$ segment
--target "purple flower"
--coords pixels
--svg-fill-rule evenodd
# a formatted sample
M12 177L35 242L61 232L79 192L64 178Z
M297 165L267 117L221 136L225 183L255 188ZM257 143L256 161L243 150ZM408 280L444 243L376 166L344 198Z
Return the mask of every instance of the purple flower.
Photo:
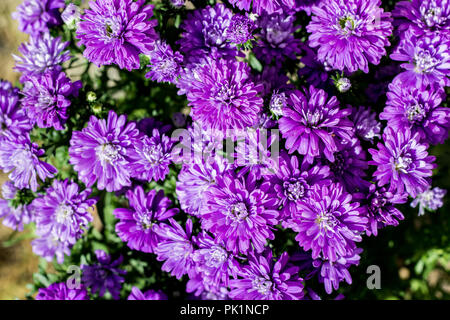
M331 184L329 167L317 165L313 166L306 163L300 164L296 155L290 156L285 153L281 153L279 161L279 167L274 175L265 178L270 181L271 187L273 188L279 199L279 205L282 207L280 211L280 216L284 219L290 218L293 213L298 210L297 203L308 200L310 191L314 185L327 185Z
M59 9L64 8L65 4L65 0L26 0L17 7L17 11L12 14L12 17L19 22L19 30L30 35L37 35L41 32L48 32L49 28L61 24L61 19Z
M13 87L8 81L0 81L0 140L17 136L23 135L31 130L32 126L23 108L20 106L19 101L18 89Z
M397 18L393 21L399 26L399 32L402 32L410 28L418 35L426 33L430 34L435 33L439 33L443 34L450 31L450 2L447 0L413 0L411 1L401 1L396 3L396 7L392 12L393 17Z
M157 129L155 128L151 137L145 135L140 139L135 141L134 146L128 151L129 163L129 169L131 176L139 179L148 181L153 180L157 181L159 180L163 180L169 172L169 166L171 162L171 153L170 153L173 143L170 138L163 134Z
M297 54L301 52L300 45L301 43L299 39L295 39L294 32L300 28L294 26L295 16L292 15L278 14L267 15L263 15L258 22L258 27L262 29L258 35L259 39L257 45L254 49L254 52L257 58L269 64L274 60L275 64L279 65L287 58L295 60Z
M271 228L278 223L277 198L273 195L268 193L270 187L270 183L266 182L258 186L255 175L250 171L247 177L237 178L231 172L227 172L221 176L216 176L216 184L209 187L205 193L207 200L201 217L202 228L211 232L215 237L217 241L224 241L226 249L234 254L241 253L246 254L253 248L258 252L262 252L266 244L267 240L274 240L274 235Z
M380 122L377 121L377 113L372 111L368 106L368 108L361 106L357 108L356 107L351 110L353 110L350 119L354 124L355 134L360 138L369 142L373 142L374 138L381 138L380 131Z
M284 72L280 72L280 68L276 66L266 65L261 73L253 76L253 82L258 84L262 86L261 96L266 96L276 91L280 90L287 91L295 87L291 84L288 84L289 79Z
M298 233L296 239L305 251L312 250L312 259L322 258L334 263L341 257L345 257L355 249L355 242L361 241L362 239L360 234L364 231L368 220L362 215L363 211L358 202L352 202L352 196L344 191L343 185L337 184L332 184L329 186L315 186L311 191L308 201L302 202L298 204L299 209L292 214L292 218L289 223L289 227Z
M168 300L167 295L162 292L163 291L147 290L146 292L142 292L139 288L135 287L133 287L131 292L127 300Z
M168 198L164 196L164 192L161 190L157 192L153 190L146 194L140 185L133 190L129 190L126 195L130 205L130 209L124 208L116 208L113 213L120 221L116 225L115 229L119 237L132 249L144 252L152 253L161 239L155 231L155 226L178 213L179 209L175 208L169 209L171 202Z
M304 294L303 287L304 289L303 280L299 275L299 268L288 263L289 259L287 252L284 252L277 261L274 261L271 250L268 250L262 254L250 254L248 264L244 266L240 274L241 278L234 280L230 280L230 286L231 290L229 294L230 298L240 300L298 300L303 298Z
M283 92L274 91L271 97L269 104L269 108L272 113L273 114L278 117L282 116L283 114L283 109L287 108L287 98L285 93Z
M76 29L80 20L81 16L81 9L73 3L69 3L61 14L61 17L64 23L72 30Z
M222 159L217 161L195 161L183 164L183 166L177 178L176 189L176 194L182 210L191 215L196 216L201 216L203 212L203 208L206 201L205 192L209 187L215 183L216 177L221 175L230 167L225 159Z
M195 63L200 62L202 58L210 57L215 60L222 57L227 58L234 58L238 53L235 44L228 41L227 30L231 23L233 14L231 10L220 3L213 7L209 6L203 9L198 9L188 14L186 19L182 23L181 28L183 31L181 38L177 43L180 47L181 52L183 53L187 63Z
M445 91L437 85L416 87L404 86L400 81L395 81L389 85L389 91L387 94L388 99L384 110L380 115L380 119L388 121L388 126L393 128L396 131L403 130L405 127L410 129L413 135L419 132L420 141L433 144L443 143L448 136L448 132L450 128L450 113L449 109L440 105L445 97Z
M69 246L74 245L77 240L82 237L88 225L93 219L92 215L90 211L97 200L89 197L92 190L87 189L81 192L77 183L71 182L68 179L61 181L55 179L50 187L45 190L45 195L38 196L32 203L34 210L34 220L36 223L36 234L41 237L56 235L61 242L67 242Z
M112 261L111 256L102 250L96 250L95 252L98 262L91 265L81 265L82 273L82 282L90 289L92 294L98 293L100 297L103 297L107 291L112 295L113 299L118 300L120 295L122 284L125 280L122 276L126 274L126 271L118 268L123 260L122 255L116 260Z
M414 86L419 87L422 85L427 85L437 83L442 86L449 86L450 82L449 78L450 72L450 54L449 50L450 42L450 36L435 34L425 35L418 37L409 29L400 41L400 43L390 56L392 60L405 62L401 66L405 71L399 74L393 81L401 81L404 86Z
M2 186L2 195L3 199L0 199L0 218L3 218L3 225L4 225L14 230L22 231L24 226L32 221L32 211L30 205L20 204L16 206L13 205L10 200L14 199L18 191L17 189L11 181L6 181Z
M0 141L0 167L5 173L9 172L8 178L12 180L18 189L26 188L36 192L38 186L37 176L43 181L47 178L52 178L57 171L53 166L39 159L46 152L35 143L31 142L28 134L14 137L14 140L5 139Z
M153 15L153 5L145 5L145 0L140 0L136 1L130 0L96 0L89 3L91 9L86 9L77 28L77 36L80 40L79 44L87 46L83 54L91 62L98 66L116 64L122 69L126 69L130 71L133 69L139 69L140 65L139 54L148 54L154 49L154 42L158 38L154 28L157 24L157 20L149 20Z
M52 283L49 287L45 288L40 288L36 296L35 300L90 300L87 291L83 285L78 288L69 288L65 282L61 282L59 283Z
M322 2L317 6L313 6L312 9L313 16L311 21L307 27L307 31L311 34L309 38L309 45L314 48L318 47L318 57L320 61L329 63L331 67L342 71L347 70L354 73L358 69L368 73L368 63L379 64L381 57L385 55L386 51L384 47L390 45L388 38L391 34L392 30L391 20L389 12L385 12L380 8L381 0L331 0Z
M424 192L430 185L430 179L432 172L436 165L432 163L436 158L433 156L429 156L427 151L428 145L419 143L419 132L413 135L407 127L402 130L396 131L388 126L382 136L385 144L377 143L378 150L372 149L367 150L371 153L373 160L368 163L377 166L374 176L380 186L391 184L388 191L392 192L403 193L404 189L411 197L416 197L418 193Z
M227 39L233 43L238 44L242 44L246 43L254 38L252 34L256 27L255 23L248 17L240 14L235 14L232 18L229 26L227 29Z
M297 90L291 93L288 102L288 107L283 110L283 116L279 121L279 125L282 135L286 140L286 147L290 153L296 151L305 156L305 161L312 163L314 158L324 154L329 161L335 162L334 152L338 151L337 141L341 139L350 140L353 134L352 130L353 124L346 118L352 111L349 109L340 109L338 100L334 96L329 99L325 91L310 86L309 91L305 90L302 92Z
M72 245L68 242L60 238L60 235L58 235L56 230L51 230L50 234L45 235L34 240L33 240L31 244L33 253L45 259L49 262L53 261L55 257L58 264L63 264L65 255L70 256L71 250Z
M447 192L447 190L442 189L438 187L432 188L430 187L429 189L417 195L417 196L411 203L411 207L415 208L419 204L419 216L423 215L426 210L431 211L435 211L443 206L443 199Z
M24 96L22 100L23 105L27 112L29 118L37 123L38 127L43 128L53 127L57 130L64 130L64 125L68 118L67 110L71 103L70 98L74 96L78 96L78 92L82 85L81 81L71 82L64 72L57 70L53 70L42 74L28 77L24 84L24 88L22 92Z
M229 129L240 129L251 126L257 121L258 115L263 105L263 99L258 96L260 86L255 85L250 79L250 69L246 63L229 60L215 60L209 59L207 64L197 67L195 77L193 78L187 93L187 99L192 107L191 112L192 120L199 122L205 130L209 128L221 130L224 134Z
M183 61L183 56L178 52L173 52L171 47L165 42L159 40L155 42L155 46L153 50L149 53L150 61L150 65L146 66L150 68L150 70L145 76L153 81L175 83L180 75L181 71L181 64Z
M136 123L126 123L126 116L122 115L118 116L115 112L111 110L108 115L108 119L98 119L94 116L91 117L86 128L81 131L74 131L71 138L69 152L70 162L78 173L80 180L90 187L97 181L97 187L101 190L105 189L109 192L119 190L123 187L131 185L128 156L132 149L136 143L139 132L136 128Z
M156 231L162 240L158 244L154 250L154 252L157 256L157 261L165 261L161 269L164 271L169 272L178 279L187 273L190 274L193 270L193 262L192 257L194 250L191 240L193 225L191 218L186 220L186 230L183 229L176 221L169 217L170 224L161 224L157 226Z
M66 49L70 42L62 42L60 37L54 38L48 33L44 33L37 36L32 36L28 43L24 43L20 45L18 50L22 55L22 57L12 54L16 62L15 70L22 73L21 81L26 80L27 76L32 75L41 74L48 71L60 68L60 64L70 59L70 52Z
M366 198L368 204L365 206L366 216L368 219L366 234L370 236L372 234L377 236L378 230L388 225L395 226L399 224L398 220L403 220L404 218L403 214L394 206L397 204L404 204L407 200L407 193L394 193L387 191L385 187L377 187L373 183L369 187Z

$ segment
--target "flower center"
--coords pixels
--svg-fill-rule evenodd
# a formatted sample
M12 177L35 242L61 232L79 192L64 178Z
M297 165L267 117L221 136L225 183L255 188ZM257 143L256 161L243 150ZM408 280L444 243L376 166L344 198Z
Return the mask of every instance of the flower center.
M428 50L420 49L419 50L415 55L414 57L415 63L415 71L419 73L431 73L434 69L434 67L438 65L439 61L439 60L432 56Z
M97 155L99 159L103 162L113 163L114 162L119 159L119 151L117 146L111 143L105 143L101 145L97 151Z
M240 222L245 219L248 215L248 211L246 206L245 203L241 202L234 203L236 204L231 205L227 214L227 217L231 219L234 222Z
M158 145L154 145L146 146L144 149L144 155L147 160L151 165L155 165L158 164L163 156L162 146L159 143Z
M319 227L321 230L325 229L326 231L330 230L331 232L338 223L338 221L334 215L328 212L321 212L317 217L315 221L315 222Z
M70 218L73 214L73 210L71 206L64 204L60 204L57 208L55 212L56 216L56 221L59 223L64 224L67 220L71 219Z
M147 212L142 213L137 217L138 223L138 225L141 229L142 230L146 231L152 228L152 227L155 222L156 221L152 221L152 213L147 211Z
M446 16L442 16L442 10L438 5L437 7L436 1L433 1L428 9L426 6L421 6L420 10L423 22L429 27L431 28L437 25L444 24L442 23L446 20Z
M422 121L426 114L425 115L425 110L423 106L421 104L417 103L416 104L408 106L406 110L406 115L407 117L410 122L418 122Z
M347 36L353 34L357 26L357 21L353 16L349 15L345 15L338 20L338 29L339 27L342 34L342 35Z
M291 179L288 181L284 181L283 185L285 192L286 197L291 201L297 202L300 199L304 197L307 190L307 186L306 182L302 179Z
M216 94L217 100L218 100L228 105L228 103L229 105L234 97L234 94L232 88L231 89L228 83L224 83L226 84L222 84L218 90L217 90L215 96Z
M210 266L214 266L214 267L222 265L226 260L228 256L227 252L221 247L217 246L216 246L212 248L209 260L208 261L208 265Z
M252 280L252 285L253 289L257 290L259 293L265 296L269 295L272 287L272 282L264 278L259 277L261 278L256 278Z
M342 175L345 170L348 166L348 162L346 161L345 160L345 156L340 153L336 153L334 154L335 160L334 162L329 162L329 165L330 169L335 175L340 176Z
M322 119L323 115L321 114L323 113L318 110L312 112L308 110L306 113L303 110L303 116L306 123L309 127L316 128Z
M411 157L407 155L403 156L401 156L396 159L394 163L395 165L395 170L405 173L407 173L410 166L412 162L413 162Z

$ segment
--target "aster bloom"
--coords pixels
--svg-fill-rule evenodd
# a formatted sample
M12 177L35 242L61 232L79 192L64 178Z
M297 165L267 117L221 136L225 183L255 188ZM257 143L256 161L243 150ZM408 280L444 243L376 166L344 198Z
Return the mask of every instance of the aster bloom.
M128 300L168 300L167 295L162 292L163 291L147 290L146 292L142 292L139 288L135 287L133 287L131 292L127 299Z
M286 58L296 60L296 55L300 53L300 40L294 38L294 32L300 28L295 26L294 27L295 16L286 14L273 14L271 15L263 15L258 22L258 26L262 30L258 33L259 39L254 49L254 52L257 58L269 64L273 61L278 65L283 62Z
M411 28L417 35L421 35L425 33L439 33L443 34L450 31L450 2L447 0L412 0L410 1L403 1L397 2L392 14L394 18L396 18L395 22L399 28L399 33Z
M312 250L311 254L313 259L321 258L334 262L352 252L355 248L355 242L361 242L361 234L365 229L368 220L363 215L363 211L358 202L353 202L351 194L345 192L342 185L333 183L329 186L315 186L311 191L308 201L302 202L298 204L299 210L293 213L293 214L288 226L298 233L296 239L305 251Z
M91 191L88 189L81 191L77 183L71 182L68 179L61 181L55 179L50 187L45 190L45 195L38 196L33 202L36 227L36 235L43 237L52 234L56 234L60 241L66 242L71 246L80 238L85 231L88 225L93 219L92 215L89 211L97 201L93 198L89 198Z
M153 15L153 5L145 5L145 0L98 0L89 2L90 8L85 10L78 25L77 32L77 38L80 39L80 44L87 46L83 54L91 62L98 66L116 64L122 69L126 69L130 71L134 69L139 69L140 65L139 54L150 54L154 47L154 42L158 38L154 28L157 24L157 20L150 20Z
M98 293L100 297L103 297L107 291L112 295L113 299L118 300L120 295L121 288L124 281L123 275L125 275L126 271L119 268L119 267L123 260L122 256L112 262L111 256L102 250L96 250L95 252L98 262L90 265L81 265L82 273L82 281L87 288L89 288L92 294Z
M282 206L280 213L281 218L285 219L290 218L293 213L298 210L297 203L308 200L310 190L315 186L313 185L327 185L331 184L330 173L329 168L325 166L321 166L317 165L313 166L305 163L301 164L296 155L290 156L283 152L280 156L278 169L273 176L264 177L270 181L271 186L278 197L279 205Z
M61 239L56 230L51 230L51 233L39 237L31 242L32 248L33 253L43 258L49 262L52 262L56 257L56 261L59 265L63 263L66 255L70 257L72 244L65 240Z
M249 257L248 265L245 265L240 273L240 279L230 280L230 291L229 295L231 299L246 300L298 300L304 297L303 287L304 289L303 280L298 274L300 268L289 263L289 257L286 251L274 262L271 250L268 250L260 255L251 253Z
M66 282L61 282L59 283L54 283L46 288L40 288L36 296L35 300L90 300L86 289L81 283L79 288L71 288L67 286Z
M406 203L408 195L405 193L393 193L389 191L384 187L377 187L373 183L369 187L366 198L367 204L365 207L366 212L366 216L368 219L366 234L370 236L371 235L377 236L378 230L386 226L396 226L399 224L398 220L403 220L404 218L403 213L394 206L397 204L401 204Z
M271 228L278 223L277 200L275 196L269 193L270 183L266 182L258 186L256 177L251 170L248 175L239 179L230 172L228 172L221 176L216 176L216 184L209 187L206 192L205 196L207 199L201 218L202 228L211 232L215 237L217 241L224 241L226 249L235 254L239 253L246 254L253 248L258 252L262 252L266 244L267 240L274 240L274 235Z
M153 50L149 53L150 61L150 65L146 66L150 68L150 70L145 76L153 81L175 83L177 79L180 75L182 70L181 65L183 61L183 56L178 52L173 52L172 48L164 41L159 40L155 42L155 46Z
M201 216L203 211L203 207L206 201L205 192L209 187L215 183L216 177L221 175L230 167L225 159L222 158L217 161L196 161L185 163L177 177L176 190L176 194L182 210L191 215L196 216Z
M153 129L153 133L151 137L145 135L140 139L136 140L133 149L132 147L128 153L129 161L129 169L131 176L139 179L148 181L153 180L157 181L165 178L169 172L169 166L171 163L171 153L170 153L173 143L170 138L165 135L160 133L158 129Z
M22 92L24 96L22 100L23 105L27 112L28 117L37 123L38 127L43 128L53 127L57 130L64 130L64 125L68 118L67 110L71 103L70 98L78 96L78 92L82 85L81 81L71 82L64 72L56 70L52 70L42 74L28 77L24 84L24 88Z
M17 11L12 14L12 17L18 21L20 31L32 35L36 35L42 32L48 32L49 28L61 24L61 19L59 9L64 8L65 4L65 0L26 0L16 8Z
M419 204L419 217L425 213L425 210L431 211L435 211L443 206L443 199L447 192L447 190L442 189L438 187L430 188L424 192L420 193L411 203L411 207L415 208Z
M38 143L31 142L28 134L24 135L18 136L11 140L8 139L0 140L0 167L5 173L9 173L8 178L12 180L18 189L26 188L36 192L38 186L37 176L43 181L47 178L52 178L57 171L53 166L39 159L41 157L45 154L44 150L39 148Z
M81 18L81 9L73 3L69 3L61 14L61 18L65 24L70 28L68 29L74 30L76 29Z
M283 109L288 107L287 106L287 98L285 93L283 92L274 91L270 99L269 106L270 111L276 116L279 117L283 115Z
M348 284L352 284L352 279L349 271L348 270L350 266L359 264L360 258L359 254L362 252L362 249L356 248L353 252L346 256L340 257L335 262L331 262L327 260L323 261L319 259L313 262L313 266L320 269L319 276L319 281L324 283L325 291L329 294L331 294L333 290L339 290L339 283L345 280Z
M380 8L381 0L332 0L322 2L318 5L312 7L313 16L311 21L307 27L307 31L311 34L309 38L309 45L314 48L318 47L318 59L323 62L327 61L333 69L344 70L351 72L359 70L369 73L368 63L378 65L381 59L386 53L385 47L390 45L388 38L392 34L391 15L389 12L385 12Z
M23 135L31 130L32 126L24 110L20 105L19 100L18 89L12 87L11 83L4 81L0 81L0 140L17 136Z
M116 208L113 213L120 221L116 225L115 229L119 237L132 249L141 251L151 253L161 240L155 230L155 225L159 224L178 213L179 209L175 208L169 209L171 202L168 198L164 196L164 192L161 190L157 192L153 190L146 194L140 185L133 190L129 190L126 195L127 199L129 200L130 208Z
M191 116L194 121L198 121L206 130L208 128L220 130L224 133L230 129L240 129L251 126L255 123L263 104L263 99L258 96L260 86L253 83L250 79L250 67L244 62L239 62L231 60L214 60L210 59L207 64L198 67L195 78L192 79L191 86L188 90L187 98L191 107Z
M427 85L437 83L442 86L448 86L450 83L449 77L450 73L450 54L449 50L450 44L450 38L445 34L442 35L436 34L417 36L409 29L404 35L399 44L390 57L392 60L404 62L400 66L405 70L396 77L393 81L401 81L404 86L414 86L419 87L422 85Z
M369 107L360 106L352 109L352 113L350 119L354 124L355 134L361 139L371 142L373 142L374 138L381 138L380 131L381 131L380 127L381 125L379 121L377 121L377 113L372 111Z
M233 14L231 10L227 8L222 4L218 3L214 7L208 6L203 9L198 9L188 14L186 18L181 25L182 30L181 39L176 42L180 45L180 51L183 53L187 63L197 63L208 56L214 59L218 59L222 57L227 58L234 58L238 53L236 45L228 41L227 31L231 23Z
M305 161L312 163L314 158L322 154L324 154L329 161L335 162L334 152L338 151L337 142L339 139L350 140L353 134L352 130L353 124L346 118L351 114L351 109L340 109L338 100L334 96L329 99L327 93L323 90L311 87L303 92L296 90L290 94L287 108L283 109L283 117L279 119L279 127L283 137L286 139L286 147L290 153L296 151L305 156Z
M62 63L70 59L70 52L66 49L70 42L62 42L60 37L54 38L48 33L43 33L39 35L31 37L28 43L21 44L18 49L22 56L13 55L16 62L15 70L22 73L21 81L24 81L28 75L32 75L41 74L50 70L59 69Z
M404 86L400 81L395 81L389 85L389 90L387 94L388 99L384 110L380 115L380 119L388 121L388 126L396 130L403 130L405 127L410 129L412 134L419 133L421 141L433 144L443 143L448 136L448 132L450 128L450 112L448 108L439 106L445 97L444 90L437 85L416 87Z
M14 230L22 231L24 226L32 221L32 211L30 205L20 204L15 206L9 201L15 198L18 191L13 182L7 180L2 186L2 199L0 199L0 218L3 218L3 225L4 225Z
M192 256L194 249L191 238L193 225L191 218L186 220L186 229L183 229L174 219L169 218L170 225L166 224L161 224L156 227L156 232L162 239L154 249L154 252L157 256L157 261L164 261L161 270L168 272L179 280L184 274L191 274L193 266Z
M252 34L256 27L255 23L248 17L240 14L236 14L232 16L231 22L226 31L227 39L233 43L238 44L244 44L254 38Z
M109 111L107 120L103 119L99 119L94 116L91 117L86 128L81 131L74 131L71 138L69 150L70 162L78 173L79 179L89 187L97 181L97 188L101 190L105 189L109 192L119 190L123 187L131 185L130 177L128 156L137 140L139 133L135 123L126 123L126 116L122 115L118 116L113 110Z
M383 134L384 144L380 143L377 144L378 150L374 149L369 149L373 160L368 163L377 166L374 176L379 186L390 184L389 191L394 191L398 193L403 193L404 189L410 195L415 198L417 194L426 191L430 185L430 178L432 174L432 170L437 166L434 164L435 156L429 156L427 150L429 145L419 143L419 133L412 134L410 130L406 128L402 130L396 131L388 126Z

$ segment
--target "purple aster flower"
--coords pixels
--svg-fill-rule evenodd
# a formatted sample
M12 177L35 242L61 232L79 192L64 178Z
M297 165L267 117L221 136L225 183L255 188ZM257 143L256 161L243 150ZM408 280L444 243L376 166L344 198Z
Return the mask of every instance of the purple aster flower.
M423 215L426 210L431 211L435 211L443 206L443 199L447 192L447 190L442 189L438 187L432 189L431 187L427 190L417 195L417 196L411 203L411 207L415 208L419 204L419 216Z
M48 32L50 27L52 27L61 24L61 19L59 9L64 8L65 4L65 0L26 0L17 7L17 11L12 14L12 17L19 22L19 30L30 35L37 35L42 32Z
M448 132L450 128L450 111L448 108L439 106L445 97L445 91L437 85L416 87L404 86L400 81L395 81L389 85L389 91L387 94L388 99L384 110L380 115L380 119L388 121L388 126L393 128L395 131L404 130L405 127L410 129L412 134L419 133L420 140L428 143L435 144L443 143L448 136Z
M302 44L302 56L300 60L303 65L298 71L298 75L305 78L306 82L318 88L324 88L329 85L330 81L328 72L332 70L332 67L325 61L323 62L319 61L316 50L311 49L308 45Z
M123 187L131 185L128 156L132 149L136 143L139 133L135 123L126 123L126 116L122 115L118 116L115 112L111 110L108 115L108 119L98 119L94 116L91 117L86 128L81 131L74 131L71 138L69 152L70 162L78 173L80 180L90 187L97 181L97 187L101 190L105 189L109 192L119 190Z
M4 225L14 230L22 231L24 226L32 221L32 211L29 205L20 204L16 206L13 206L10 201L10 200L14 199L18 191L14 185L11 181L6 181L2 186L2 195L3 199L0 199L0 218L3 218L3 225Z
M227 172L221 176L216 176L216 184L209 187L205 193L207 200L201 217L202 228L211 232L215 236L217 241L224 241L226 249L234 254L241 253L246 254L253 248L258 252L262 252L266 244L267 240L274 240L274 235L272 231L272 226L278 224L277 200L275 196L269 193L270 183L264 182L259 187L255 176L251 171L246 177L237 178L231 172Z
M91 191L89 188L81 192L77 183L71 182L68 179L61 181L55 179L50 187L45 190L45 195L41 195L33 201L34 211L36 226L36 234L41 237L50 236L50 234L55 234L61 242L67 242L71 247L80 238L85 231L88 225L93 219L92 215L89 211L97 201L93 198L89 198Z
M352 128L353 124L348 120L347 116L351 114L351 109L340 109L338 100L334 96L329 99L327 93L323 90L310 86L309 91L305 90L302 92L297 90L291 93L288 102L288 107L283 110L283 116L279 121L279 125L282 135L286 140L286 147L290 153L296 151L305 156L305 161L312 163L314 158L324 154L329 161L335 162L334 152L338 151L337 141L341 139L350 140L353 134Z
M324 283L325 291L329 294L331 294L333 290L339 290L339 283L345 280L348 284L352 284L352 279L349 271L347 270L353 265L358 265L360 260L359 254L363 251L359 248L355 248L352 253L351 253L346 256L339 257L336 261L332 262L328 260L323 261L319 259L313 262L313 266L320 269L319 278L319 282Z
M274 14L270 15L263 15L258 22L258 27L262 29L258 35L259 39L257 45L253 50L257 58L269 65L273 59L278 66L287 58L295 60L296 59L296 55L300 53L300 40L294 38L294 32L301 27L294 26L295 16L284 14Z
M329 186L316 186L310 191L310 195L308 201L298 203L299 210L294 212L288 226L298 233L296 239L305 251L312 250L312 259L322 258L334 263L341 257L348 256L355 248L355 242L362 241L361 234L365 229L368 220L363 215L363 209L359 207L359 202L352 202L352 196L344 191L343 185L338 184L332 184Z
M240 14L235 14L232 18L229 26L226 31L227 39L233 43L238 44L242 44L246 43L254 38L252 34L256 27L255 23L248 17Z
M229 2L241 10L250 11L258 14L259 15L263 14L282 13L293 13L302 9L299 5L298 0L236 0L230 0Z
M366 196L367 204L365 208L368 221L366 233L368 235L373 235L377 236L378 230L386 226L396 226L399 224L398 220L403 220L404 218L403 214L394 206L397 204L402 204L406 202L408 197L406 193L395 193L390 192L384 187L377 187L373 184L371 184Z
M372 149L367 150L371 153L373 160L368 163L378 167L374 174L379 186L390 184L389 191L392 192L403 193L404 189L410 195L415 198L417 194L426 191L430 185L430 178L432 174L432 170L437 166L434 164L435 156L429 156L427 150L429 145L419 143L419 132L413 135L407 127L397 131L387 126L383 135L384 144L380 143L377 144L378 150Z
M399 74L393 81L401 81L404 86L418 86L437 83L442 86L450 86L450 81L449 77L450 73L450 38L446 35L433 34L420 36L416 36L411 30L408 30L400 41L400 43L390 56L392 60L404 62L400 65L405 71Z
M171 4L176 8L183 8L181 7L185 6L185 0L170 0Z
M203 9L198 9L188 14L181 26L182 31L181 39L176 43L180 45L180 51L183 53L187 63L196 63L200 62L202 58L210 57L215 60L222 57L227 58L234 58L238 53L236 45L228 41L227 31L231 23L233 14L231 10L225 7L226 6L218 2L214 7L208 6Z
M270 111L276 116L279 117L283 115L283 109L287 108L287 98L285 93L283 92L274 91L270 99L269 106Z
M158 181L159 180L163 180L169 172L169 166L171 162L171 153L170 153L173 143L170 138L165 135L160 133L158 129L154 128L152 137L145 136L135 141L134 146L128 151L129 165L129 169L131 176L141 180L151 181L152 180Z
M203 212L203 208L206 201L205 192L209 187L215 183L216 177L222 175L230 167L225 159L222 158L217 161L195 161L183 164L183 166L177 178L176 189L176 194L182 210L191 215L196 216L201 216Z
M368 74L368 62L378 65L381 58L387 53L384 47L390 45L388 38L392 34L391 15L389 12L385 12L380 8L381 0L331 0L322 2L317 6L313 6L312 9L313 16L311 21L307 27L307 31L311 34L309 38L309 45L314 48L318 47L318 57L320 61L329 63L332 68L340 70L347 70L352 73L359 69Z
M209 128L221 130L224 134L229 129L240 129L252 126L256 121L259 113L263 105L263 99L258 96L260 86L253 83L250 78L250 67L244 62L239 62L231 60L215 60L209 59L207 64L198 67L196 71L196 76L192 81L187 93L187 99L192 107L191 112L192 119L200 123L205 129Z
M248 264L244 266L240 274L241 278L234 280L230 280L230 291L229 295L231 299L246 300L298 300L303 298L304 294L303 287L303 279L298 275L300 268L290 264L287 252L284 252L277 261L274 261L271 250L268 250L260 255L250 254Z
M112 295L113 299L118 300L120 295L121 288L124 281L123 275L125 275L126 271L119 268L124 258L121 256L116 260L112 261L111 256L102 250L96 250L95 252L98 262L91 265L81 265L82 273L82 281L86 287L90 288L92 294L98 293L100 297L103 297L107 291Z
M303 201L307 201L310 192L315 184L320 186L332 184L331 183L329 167L316 165L312 166L306 163L300 164L296 155L290 156L285 153L281 153L279 161L279 167L275 174L265 178L270 181L271 186L278 197L279 202L278 205L282 207L280 211L280 217L283 219L289 219L293 213L298 210L297 204Z
M59 283L52 283L49 287L45 288L40 288L37 295L35 299L38 300L90 300L87 291L83 285L78 288L69 288L65 282L61 282Z
M76 29L81 18L81 9L73 3L69 3L61 14L61 17L63 21L69 28L69 29L74 30Z
M132 249L144 252L152 253L161 240L155 230L155 226L159 224L178 213L179 209L175 208L169 209L171 202L168 198L164 196L164 192L161 190L157 192L153 190L146 194L140 185L133 190L129 190L126 195L130 204L130 208L116 208L113 213L120 221L116 225L115 229L119 237Z
M5 139L0 141L0 169L7 173L9 173L8 178L12 180L18 189L26 188L36 192L38 186L37 176L43 181L47 178L52 178L57 171L53 166L39 159L46 152L42 149L39 149L38 143L31 142L28 134L25 135L17 136L13 140Z
M38 127L43 128L53 127L57 130L64 130L64 125L68 118L67 109L71 104L70 97L78 97L78 92L82 85L81 81L71 82L64 72L57 70L53 70L42 74L28 77L24 84L22 93L24 96L22 100L23 105L27 112L28 118L37 123Z
M409 1L401 1L396 3L396 8L392 11L392 15L397 19L393 22L399 25L399 33L411 28L417 35L421 35L425 33L442 33L442 34L450 32L450 2L447 0L413 0Z
M19 101L18 89L13 87L8 81L0 81L0 140L17 136L23 135L31 130L32 126L23 108L20 106Z
M186 224L186 231L172 218L169 218L170 224L161 224L156 227L156 232L162 239L154 249L154 252L157 256L157 261L164 261L161 270L168 272L179 280L184 274L190 274L193 270L193 262L192 257L194 249L191 239L192 234L193 224L191 219L187 219Z
M149 53L150 61L150 65L146 66L151 70L146 74L146 78L149 78L154 81L160 82L164 82L175 83L177 79L180 75L182 70L181 65L183 61L183 56L177 51L174 53L171 48L166 42L159 40L155 42L155 46L153 50Z
M139 288L135 287L133 287L131 292L127 300L168 300L167 295L162 292L163 291L157 290L159 291L151 290L147 290L146 292L142 292Z
M50 263L55 257L58 264L62 264L64 261L65 255L70 256L71 250L72 245L67 241L61 239L56 230L51 230L49 234L40 237L36 239L31 242L32 248L33 253L45 259Z
M153 5L145 5L145 0L96 0L89 3L91 9L86 9L78 25L77 32L77 38L80 39L80 44L87 46L83 54L91 62L98 66L116 64L122 69L132 70L140 68L139 54L150 54L154 47L154 43L158 36L153 28L157 25L157 20L150 20L153 15Z
M354 107L351 115L350 120L354 123L354 127L356 135L361 139L371 142L373 142L374 138L381 138L380 132L380 128L381 124L377 120L377 113L372 111L369 107L360 106L359 108Z
M48 71L61 68L60 64L70 59L70 51L65 50L69 44L69 42L62 42L60 37L54 38L48 33L44 33L37 36L30 37L29 43L24 43L20 45L18 50L22 55L22 57L12 54L16 62L15 70L22 73L21 81L23 82L27 76L32 75L41 74Z

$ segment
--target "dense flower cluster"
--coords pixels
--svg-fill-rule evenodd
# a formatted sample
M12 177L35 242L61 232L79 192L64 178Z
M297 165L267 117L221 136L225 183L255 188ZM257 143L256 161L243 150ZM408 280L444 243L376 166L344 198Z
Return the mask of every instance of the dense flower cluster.
M445 87L450 85L450 2L446 0L399 1L390 13L380 0L231 0L228 4L212 1L207 6L195 1L195 8L178 0L150 3L144 0L93 0L79 8L74 1L50 0L25 0L14 15L23 31L31 35L28 42L20 45L15 70L21 73L19 88L0 80L0 167L10 178L3 186L0 213L4 225L21 232L31 222L36 238L31 242L35 254L61 265L69 263L81 265L81 284L74 287L60 279L46 288L36 288L36 300L95 299L163 300L180 296L192 299L318 299L320 294L332 294L344 282L352 284L352 271L361 261L365 237L376 237L382 228L394 227L409 216L399 209L409 198L421 215L444 206L446 190L432 184L433 170L438 167L431 146L444 143L450 131L450 115Z

